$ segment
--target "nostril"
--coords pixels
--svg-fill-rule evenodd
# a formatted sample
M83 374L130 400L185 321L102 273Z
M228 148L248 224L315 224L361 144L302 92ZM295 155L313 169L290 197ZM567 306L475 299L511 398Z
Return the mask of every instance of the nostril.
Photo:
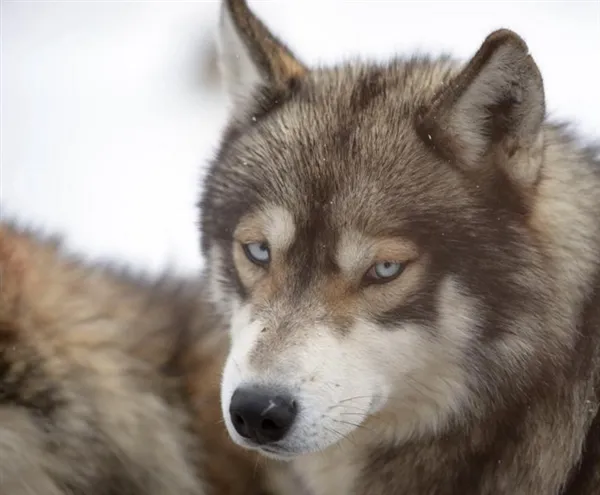
M240 414L234 414L232 418L233 419L233 423L237 426L244 426L245 424L245 422L243 418Z
M273 420L269 419L266 419L262 421L261 425L261 429L265 431L275 431L279 429L280 428Z
M245 438L249 438L251 434L249 430L248 424L246 420L242 414L238 413L232 413L231 418L232 422L235 429L241 436Z

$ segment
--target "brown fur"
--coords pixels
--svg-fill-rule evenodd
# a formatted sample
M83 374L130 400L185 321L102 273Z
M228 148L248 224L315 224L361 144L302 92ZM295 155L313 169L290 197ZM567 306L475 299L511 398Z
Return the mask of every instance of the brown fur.
M304 74L305 69L281 42L273 35L269 31L263 23L257 17L245 15L246 11L245 5L234 0L228 0L228 5L231 10L239 21L237 25L243 38L249 43L256 44L261 46L261 50L252 53L256 56L255 63L259 66L262 73L271 78L271 82L278 84L285 84L287 80Z
M294 55L282 44L279 51L247 35L247 26L258 22L242 0L227 2L223 13L234 27L224 35L240 42L259 75L237 103L207 179L201 203L203 249L208 259L212 292L221 310L235 321L234 342L254 341L241 379L300 389L318 373L294 381L311 352L343 358L329 367L353 365L345 351L321 350L330 345L359 353L371 344L366 340L348 344L360 334L351 323L359 318L370 323L373 339L391 343L413 328L422 329L415 346L422 367L389 379L412 382L412 393L390 398L385 406L364 418L335 444L306 453L302 442L281 443L282 454L296 455L289 468L316 495L335 493L384 495L541 494L567 495L600 493L600 219L600 167L597 150L583 145L565 127L546 120L542 77L523 39L506 29L492 33L466 65L446 58L397 59L385 64L350 63L331 68L315 68L284 78L263 71ZM381 286L363 288L339 267L340 240L356 232L373 244L385 239L416 247L407 265L418 269ZM249 266L234 235L239 225L266 208L282 208L293 220L294 240L282 250L273 247L271 267ZM271 243L269 225L255 228L253 241ZM247 329L239 323L240 307L247 308ZM264 330L251 335L254 322L266 323ZM231 359L239 363L243 354L242 343ZM226 52L224 65L235 65L235 58ZM339 383L320 383L323 389L339 387ZM364 257L367 265L379 260L372 255Z
M219 403L219 378L229 342L218 318L202 296L201 283L163 279L156 281L145 280L101 266L93 266L66 254L59 241L3 223L0 227L0 262L2 290L0 296L0 493L14 495L151 495L260 494L260 474L255 456L242 451L230 441L223 426Z

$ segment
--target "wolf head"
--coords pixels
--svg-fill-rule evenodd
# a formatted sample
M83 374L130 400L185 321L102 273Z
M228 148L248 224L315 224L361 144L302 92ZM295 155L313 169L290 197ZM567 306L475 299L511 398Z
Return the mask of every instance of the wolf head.
M229 317L232 345L222 379L222 407L226 425L235 442L281 459L325 449L365 428L376 429L397 440L438 432L465 418L482 414L490 404L509 400L503 389L526 391L542 371L543 356L564 344L563 336L542 330L552 296L553 276L545 267L549 257L536 224L536 200L543 160L544 91L540 74L522 38L507 30L492 32L469 62L461 66L447 58L394 60L384 64L351 63L331 68L308 68L252 14L244 1L229 0L222 7L220 43L222 69L233 106L230 120L206 180L201 205L202 248L208 264L214 300Z

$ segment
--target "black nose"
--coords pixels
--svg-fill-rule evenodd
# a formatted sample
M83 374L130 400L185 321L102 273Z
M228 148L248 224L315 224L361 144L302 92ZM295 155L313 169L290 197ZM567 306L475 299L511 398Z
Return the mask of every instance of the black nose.
M290 397L275 393L271 390L253 387L254 388L239 388L234 392L229 409L231 420L236 430L241 436L258 444L265 444L275 442L282 439L291 427L297 414L296 402Z

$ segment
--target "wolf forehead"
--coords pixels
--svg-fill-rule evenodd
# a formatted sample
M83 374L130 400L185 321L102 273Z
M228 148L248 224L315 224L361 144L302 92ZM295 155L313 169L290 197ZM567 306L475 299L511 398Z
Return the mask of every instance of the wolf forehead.
M326 228L344 227L351 218L354 227L363 231L377 227L381 234L413 219L428 217L434 212L438 221L445 211L454 208L460 212L472 199L463 191L468 185L452 167L438 160L417 134L415 120L421 108L430 102L438 89L448 81L458 69L456 63L450 59L415 58L405 61L397 60L387 65L348 65L327 69L315 70L281 88L262 87L257 90L246 114L231 121L207 178L202 207L208 217L230 230L233 226L226 223L266 204L281 206L290 212L299 224L319 219L328 224ZM448 221L456 217L456 211L449 214Z

